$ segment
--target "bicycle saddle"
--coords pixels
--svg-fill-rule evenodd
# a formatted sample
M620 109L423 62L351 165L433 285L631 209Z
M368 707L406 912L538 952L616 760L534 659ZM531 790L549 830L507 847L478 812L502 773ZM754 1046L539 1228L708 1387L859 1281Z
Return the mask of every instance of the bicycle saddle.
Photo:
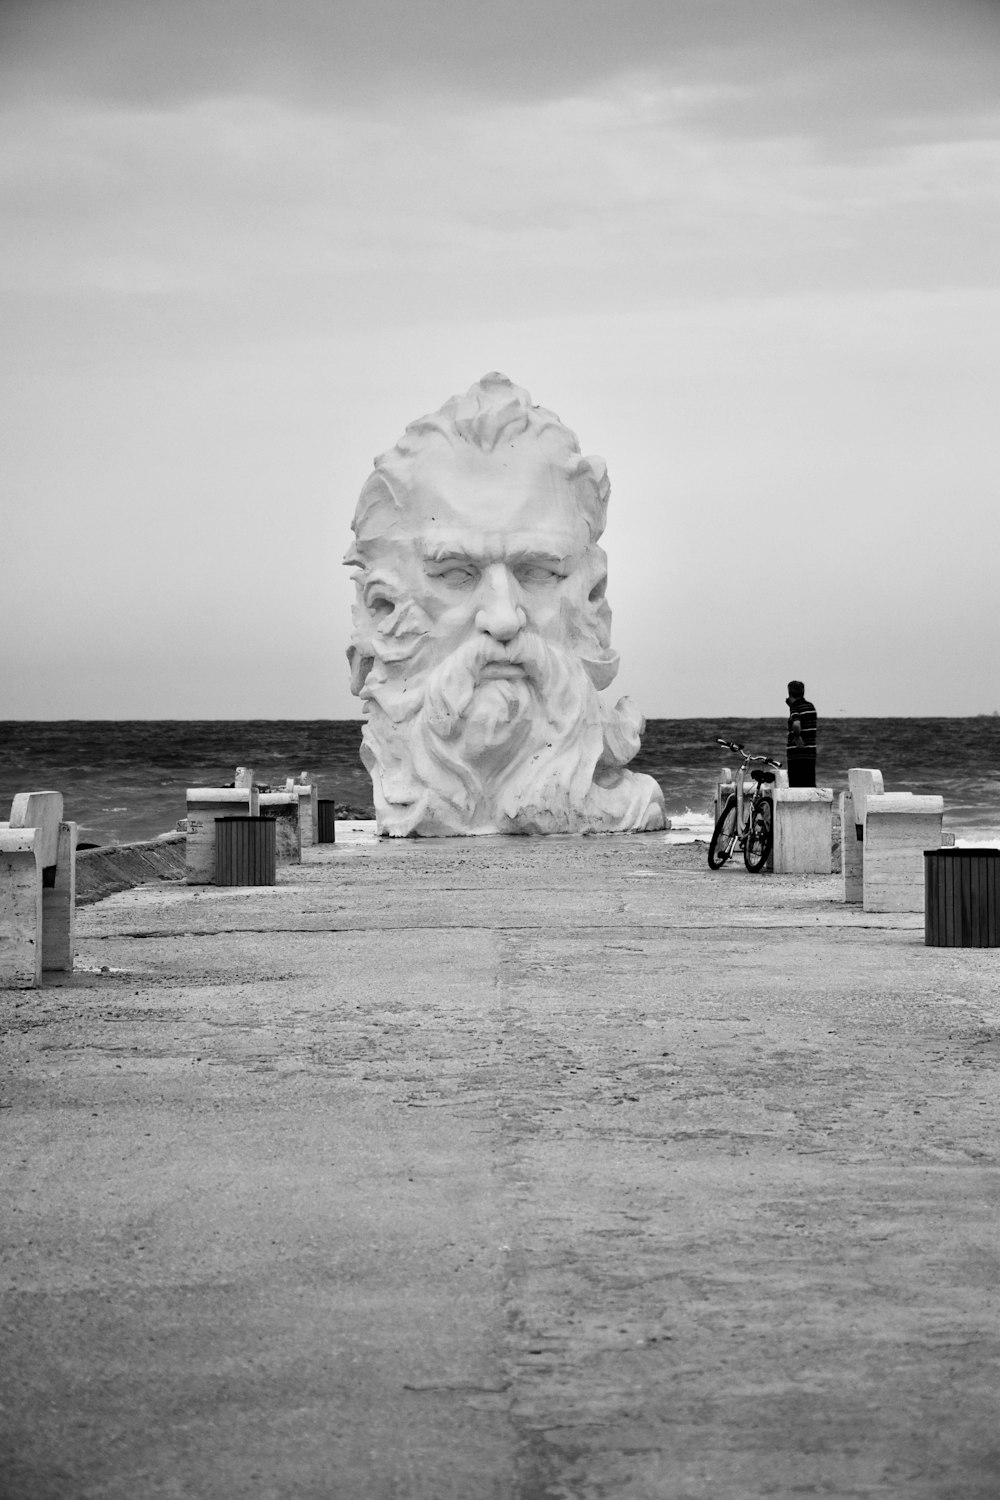
M764 783L774 783L775 777L774 772L764 771L755 768L750 774L753 780L759 784Z

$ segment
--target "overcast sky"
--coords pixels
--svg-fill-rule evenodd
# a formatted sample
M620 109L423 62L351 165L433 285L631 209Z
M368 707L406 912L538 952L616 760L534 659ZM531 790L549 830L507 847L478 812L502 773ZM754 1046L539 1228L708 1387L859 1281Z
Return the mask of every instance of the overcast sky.
M374 458L411 420L498 368L558 413L610 470L609 592L622 668L617 684L649 716L782 714L787 677L803 676L821 714L969 714L1000 709L1000 504L1000 3L988 0L268 0L5 0L0 12L3 389L0 717L353 717L345 659L352 594L342 560L356 497Z

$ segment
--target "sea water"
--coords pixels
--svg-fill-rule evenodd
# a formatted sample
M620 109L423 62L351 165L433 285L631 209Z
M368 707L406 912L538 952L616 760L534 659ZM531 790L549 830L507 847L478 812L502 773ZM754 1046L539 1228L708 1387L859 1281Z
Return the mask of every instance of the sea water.
M358 816L371 813L371 783L359 757L362 724L358 720L104 721L12 721L0 723L0 817L6 817L15 792L50 788L64 793L66 817L79 823L82 842L116 843L152 837L173 827L185 814L185 789L190 786L218 786L233 782L236 765L253 766L259 781L278 786L305 770L318 781L320 796L333 799ZM943 794L946 826L959 840L1000 838L1000 715L966 718L820 719L817 782L838 791L846 787L849 766L880 768L886 790ZM745 744L749 750L784 759L785 719L650 719L633 768L654 775L664 791L668 815L707 837L711 830L709 813L719 768L736 764L734 756L716 743L716 736Z

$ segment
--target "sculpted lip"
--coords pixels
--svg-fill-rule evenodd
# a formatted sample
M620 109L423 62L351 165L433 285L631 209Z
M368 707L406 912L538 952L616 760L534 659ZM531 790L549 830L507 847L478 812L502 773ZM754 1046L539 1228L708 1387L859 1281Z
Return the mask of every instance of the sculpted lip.
M480 671L480 679L487 678L511 678L525 676L525 669L519 664L508 661L487 662Z

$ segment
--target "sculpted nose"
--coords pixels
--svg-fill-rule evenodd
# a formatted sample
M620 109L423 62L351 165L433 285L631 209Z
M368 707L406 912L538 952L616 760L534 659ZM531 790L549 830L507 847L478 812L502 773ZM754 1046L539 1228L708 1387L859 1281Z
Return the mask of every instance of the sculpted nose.
M516 582L503 564L494 564L487 568L483 575L480 606L477 612L475 621L476 629L502 642L510 641L526 624L526 615L516 599Z

